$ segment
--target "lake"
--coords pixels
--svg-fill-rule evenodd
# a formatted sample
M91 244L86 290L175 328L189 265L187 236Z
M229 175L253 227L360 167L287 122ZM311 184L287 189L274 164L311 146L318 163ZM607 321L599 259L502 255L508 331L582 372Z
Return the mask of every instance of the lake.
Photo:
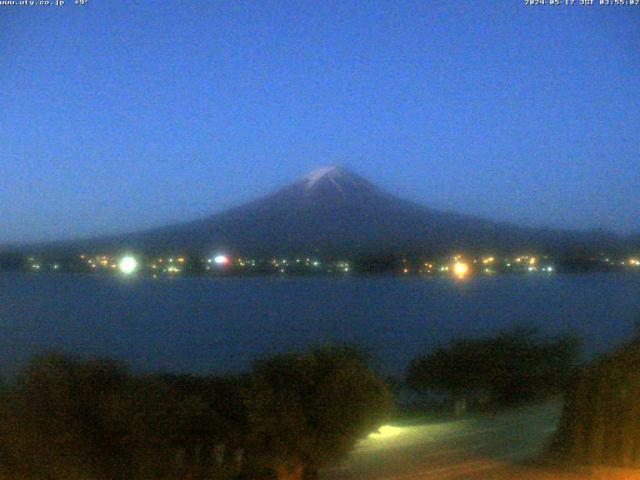
M507 275L474 278L464 281L430 278L365 277L280 277L222 278L198 277L155 279L63 274L0 273L0 373L10 376L35 353L51 350L112 357L129 363L137 371L151 371L209 373L233 372L247 368L257 356L288 351L328 342L356 343L371 351L378 366L386 373L401 373L413 356L453 339L486 334L516 325L532 325L549 334L572 331L583 337L588 355L610 350L633 334L635 321L640 319L640 275L616 273L539 275Z

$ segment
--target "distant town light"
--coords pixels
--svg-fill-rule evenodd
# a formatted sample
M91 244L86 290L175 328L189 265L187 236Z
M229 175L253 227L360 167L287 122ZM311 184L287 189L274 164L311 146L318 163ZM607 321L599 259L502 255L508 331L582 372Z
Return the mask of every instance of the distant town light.
M218 265L225 265L229 263L230 261L229 257L225 255L218 255L214 257L214 262Z
M119 268L121 272L127 275L131 274L135 272L138 266L138 262L134 257L130 256L125 256L120 260L119 264Z
M465 262L457 261L453 266L453 272L456 276L461 277L462 277L466 276L469 272L469 266Z

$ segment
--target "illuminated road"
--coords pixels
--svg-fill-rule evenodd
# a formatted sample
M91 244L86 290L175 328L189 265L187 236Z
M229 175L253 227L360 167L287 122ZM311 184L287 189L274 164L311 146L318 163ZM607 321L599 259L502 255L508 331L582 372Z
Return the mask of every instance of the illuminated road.
M356 449L342 465L322 471L321 480L372 479L399 480L464 479L492 479L513 478L517 469L523 469L513 464L539 454L555 430L560 414L561 404L556 402L493 416L484 416L452 421L409 426L383 427L380 432L359 443ZM518 480L538 478L553 478L542 472L538 471L530 475L525 472L517 472Z

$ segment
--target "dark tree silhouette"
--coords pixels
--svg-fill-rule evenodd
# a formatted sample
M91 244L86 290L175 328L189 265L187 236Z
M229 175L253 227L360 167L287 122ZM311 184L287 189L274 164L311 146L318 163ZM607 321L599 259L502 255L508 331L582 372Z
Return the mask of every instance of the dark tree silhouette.
M80 362L71 357L60 355L47 355L35 358L19 378L14 392L6 399L3 423L4 445L13 461L21 470L54 478L125 478L130 469L132 458L128 431L118 422L113 420L112 409L125 394L128 384L128 373L124 367L114 362L103 360Z
M481 394L487 396L490 403L496 405L508 405L521 403L561 391L572 371L579 349L579 341L573 336L564 336L557 338L541 338L533 329L515 329L492 337L460 340L413 360L407 372L407 383L417 391L435 391L447 393L456 400Z
M366 357L354 348L322 348L306 355L284 355L257 363L253 372L254 378L253 388L247 402L251 431L252 449L261 459L261 463L279 479L298 480L304 478L313 478L313 472L319 467L348 453L357 440L379 426L390 412L392 404L390 392L385 384L368 368Z
M221 378L186 375L131 375L123 365L109 360L82 360L75 357L53 354L37 357L24 369L14 386L0 390L0 475L31 480L59 480L212 479L227 480L243 478L313 479L318 467L345 454L360 437L377 428L391 408L389 389L367 366L367 359L355 349L326 347L305 355L284 355L258 362L251 374Z
M603 357L581 370L567 396L559 428L554 441L552 451L560 455L562 459L579 464L605 464L628 467L640 467L640 339L636 339L612 354Z

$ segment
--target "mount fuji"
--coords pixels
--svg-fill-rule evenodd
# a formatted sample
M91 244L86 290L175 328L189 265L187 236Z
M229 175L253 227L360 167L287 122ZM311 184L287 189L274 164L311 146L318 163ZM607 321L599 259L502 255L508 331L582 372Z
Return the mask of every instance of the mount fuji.
M565 231L527 228L429 208L391 195L358 175L342 167L326 167L315 171L303 178L271 194L243 205L194 221L133 233L58 244L65 249L106 252L125 249L147 252L198 252L207 254L218 249L244 255L314 254L331 255L369 255L399 253L448 253L455 250L476 251L514 251L527 249L548 250L587 248L612 248L623 240L609 233Z

